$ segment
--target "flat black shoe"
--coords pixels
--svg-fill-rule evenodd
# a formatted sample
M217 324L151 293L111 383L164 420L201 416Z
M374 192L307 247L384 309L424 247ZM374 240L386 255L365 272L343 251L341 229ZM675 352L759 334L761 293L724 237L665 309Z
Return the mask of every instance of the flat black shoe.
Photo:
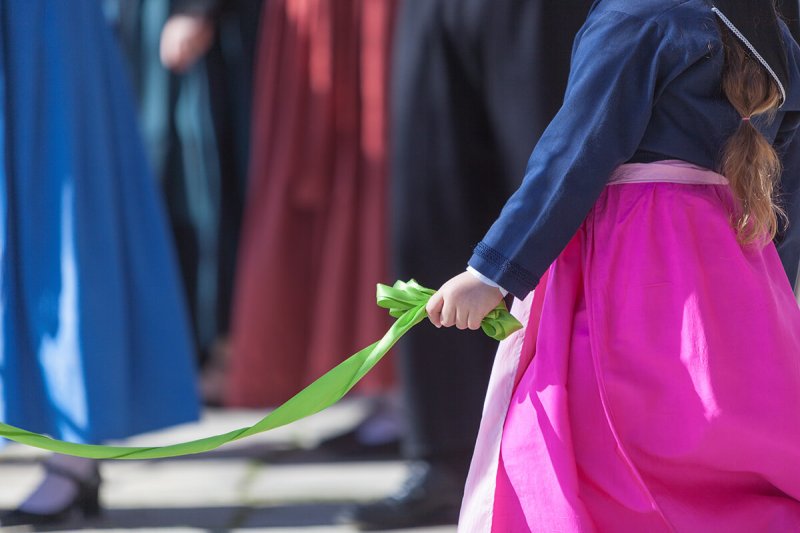
M79 517L84 519L96 517L102 512L99 501L99 489L101 482L100 474L96 469L89 479L83 479L65 469L45 463L45 470L49 473L65 478L76 484L78 491L76 497L62 509L51 513L41 514L28 512L18 509L10 511L0 516L0 527L27 525L35 526L60 524L70 521L74 518Z
M464 479L445 466L424 462L412 464L410 475L401 489L397 494L376 502L357 506L349 510L340 517L340 521L355 525L362 530L370 531L453 524L457 524L464 487Z

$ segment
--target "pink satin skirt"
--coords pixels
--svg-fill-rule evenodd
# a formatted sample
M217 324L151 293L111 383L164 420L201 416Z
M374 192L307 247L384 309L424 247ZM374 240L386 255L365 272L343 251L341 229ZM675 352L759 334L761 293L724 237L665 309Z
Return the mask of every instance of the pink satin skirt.
M773 245L741 247L729 222L736 207L724 176L679 161L620 166L581 228L531 297L515 306L514 313L524 317L528 328L500 345L459 527L462 533L587 532L800 532L800 311Z

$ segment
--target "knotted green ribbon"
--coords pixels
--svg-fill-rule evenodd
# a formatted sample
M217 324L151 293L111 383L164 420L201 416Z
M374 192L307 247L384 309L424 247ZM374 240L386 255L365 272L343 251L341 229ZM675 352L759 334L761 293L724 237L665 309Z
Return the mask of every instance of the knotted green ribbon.
M62 454L94 459L115 459L136 460L166 458L201 453L213 450L227 443L239 440L283 426L317 413L336 403L360 381L382 358L401 337L426 317L425 306L435 291L425 288L412 280L408 282L397 282L394 286L378 285L377 295L378 305L389 310L390 315L397 319L382 339L353 355L284 403L254 425L218 435L182 443L159 447L126 447L78 444L57 440L9 425L0 423L0 436L16 442ZM482 330L489 336L497 340L502 340L522 327L501 302L482 322Z

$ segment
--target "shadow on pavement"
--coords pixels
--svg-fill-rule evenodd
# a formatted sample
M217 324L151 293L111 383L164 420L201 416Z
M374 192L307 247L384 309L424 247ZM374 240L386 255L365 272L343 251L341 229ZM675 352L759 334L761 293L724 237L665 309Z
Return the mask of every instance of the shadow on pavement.
M253 507L241 506L237 507L167 508L117 508L105 510L100 518L84 521L73 521L53 526L32 528L25 528L24 531L73 531L83 529L103 530L163 528L198 528L210 531L226 531L233 528L239 529L281 527L289 528L333 525L337 524L337 517L346 509L351 506L352 502L328 502L324 503Z

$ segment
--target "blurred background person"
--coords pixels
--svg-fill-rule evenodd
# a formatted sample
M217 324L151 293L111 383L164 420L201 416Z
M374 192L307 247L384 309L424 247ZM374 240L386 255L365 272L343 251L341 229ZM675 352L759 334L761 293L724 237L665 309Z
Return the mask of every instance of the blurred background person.
M248 165L253 61L262 0L104 0L107 14L116 28L129 64L138 98L141 123L148 153L163 191L177 247L183 281L192 315L194 336L199 350L198 361L203 370L203 393L207 403L218 404L221 400L221 372L224 365L235 264Z
M133 99L116 45L96 0L6 0L0 4L0 212L0 323L0 421L68 441L95 444L194 420L198 415L192 345L174 255L161 204L137 131ZM17 509L0 517L1 526L57 522L76 512L88 515L98 512L100 478L96 462L56 455L45 462L45 475L40 485Z
M562 103L568 72L573 38L586 17L590 0L403 0L396 38L392 88L392 240L395 271L399 279L415 278L427 287L439 287L454 269L466 268L466 259L521 180L531 149ZM396 528L457 521L464 485L476 437L496 344L481 332L439 331L426 322L409 333L399 344L401 379L410 424L404 442L404 455L415 462L404 487L392 497L355 508L345 518L368 528Z
M249 191L240 252L233 313L230 376L226 397L228 405L244 407L273 406L281 403L354 352L383 336L390 320L375 304L375 283L387 279L386 191L387 183L387 86L390 47L396 2L392 0L271 0L264 5L257 62ZM364 394L385 393L392 383L392 366L383 363L364 379L359 389Z

